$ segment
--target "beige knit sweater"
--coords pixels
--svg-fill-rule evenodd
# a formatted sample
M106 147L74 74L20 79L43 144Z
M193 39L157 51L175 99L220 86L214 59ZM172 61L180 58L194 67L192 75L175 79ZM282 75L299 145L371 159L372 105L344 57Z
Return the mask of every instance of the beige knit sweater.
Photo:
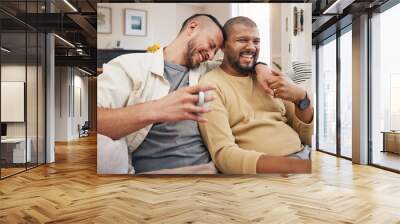
M218 169L224 173L245 174L255 174L258 159L262 154L278 156L284 156L303 150L303 144L311 145L311 138L313 131L313 122L307 124L298 119L295 115L295 108L293 103L272 97L265 92L254 77L249 76L245 77L238 77L227 74L219 67L207 73L200 81L200 84L212 84L217 88L213 92L215 99L208 105L212 111L204 115L208 120L208 123L203 123L199 125L202 136L210 152L212 158Z

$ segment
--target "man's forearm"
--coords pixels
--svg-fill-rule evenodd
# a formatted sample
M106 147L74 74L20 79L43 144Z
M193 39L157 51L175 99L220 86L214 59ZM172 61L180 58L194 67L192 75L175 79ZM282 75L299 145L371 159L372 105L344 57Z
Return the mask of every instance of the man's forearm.
M296 105L295 108L295 116L300 120L305 123L308 124L313 120L314 109L313 106L310 105L309 107L304 110L300 110Z
M281 156L273 156L263 155L258 159L257 166L257 173L311 173L311 160L303 160L297 159Z
M139 130L153 123L157 122L157 119L154 113L156 113L154 102L140 103L142 104L131 105L127 107L113 109L101 108L97 108L98 126L98 133L109 137L113 139L119 139L129 134Z

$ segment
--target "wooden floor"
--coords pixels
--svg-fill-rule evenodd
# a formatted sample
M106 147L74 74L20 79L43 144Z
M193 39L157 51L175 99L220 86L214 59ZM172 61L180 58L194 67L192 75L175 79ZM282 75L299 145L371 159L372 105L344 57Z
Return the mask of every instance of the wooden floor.
M2 178L18 173L26 170L26 168L25 167L21 168L17 167L19 168L1 168L1 178Z
M373 163L379 165L387 167L398 170L400 170L400 154L397 154L389 152L383 152L376 150L378 151L374 151L373 158Z
M97 176L96 171L96 145L94 136L81 141L64 144L57 144L56 163L39 167L0 181L0 223L178 223L374 223L400 223L400 175L368 166L352 165L350 161L336 158L327 154L313 152L313 175L291 175L285 178L278 175L250 176L139 176Z

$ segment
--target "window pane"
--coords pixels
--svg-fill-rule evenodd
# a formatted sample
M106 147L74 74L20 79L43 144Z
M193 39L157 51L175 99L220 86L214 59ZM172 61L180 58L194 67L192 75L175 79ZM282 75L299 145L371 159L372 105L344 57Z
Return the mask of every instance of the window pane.
M318 52L319 77L318 78L318 117L319 121L318 128L318 148L321 150L333 153L336 153L336 42L337 41L333 40L319 47Z
M371 115L372 117L372 163L398 170L400 170L400 109L399 101L400 91L400 70L398 56L400 49L400 33L393 27L398 27L398 21L400 21L400 3L392 8L380 14L376 14L372 19L372 75L371 79L372 97L371 101L372 107Z
M352 156L352 34L351 30L340 37L340 66L341 70L340 75L340 109L341 131L341 145L340 149L343 156L351 158Z
M0 108L1 112L1 122L5 130L2 134L1 147L0 146L1 154L0 162L1 170L1 178L26 170L25 166L26 161L30 162L30 141L26 141L25 99L26 83L26 33L22 32L1 32L1 47L8 50L1 50L1 104Z

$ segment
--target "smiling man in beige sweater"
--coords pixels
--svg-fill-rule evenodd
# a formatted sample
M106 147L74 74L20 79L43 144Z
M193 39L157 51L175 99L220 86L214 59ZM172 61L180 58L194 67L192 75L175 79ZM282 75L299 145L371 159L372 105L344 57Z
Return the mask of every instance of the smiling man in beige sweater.
M253 21L246 17L236 17L227 21L224 27L226 38L222 49L224 53L224 59L222 65L208 73L201 79L200 84L211 84L215 86L214 94L215 100L208 105L211 111L203 116L209 121L199 126L203 139L208 147L212 158L220 171L224 173L243 174L268 173L311 173L311 161L309 160L311 140L311 136L313 132L313 108L305 90L296 85L280 72L270 70L264 65L257 63L260 39L256 25Z

